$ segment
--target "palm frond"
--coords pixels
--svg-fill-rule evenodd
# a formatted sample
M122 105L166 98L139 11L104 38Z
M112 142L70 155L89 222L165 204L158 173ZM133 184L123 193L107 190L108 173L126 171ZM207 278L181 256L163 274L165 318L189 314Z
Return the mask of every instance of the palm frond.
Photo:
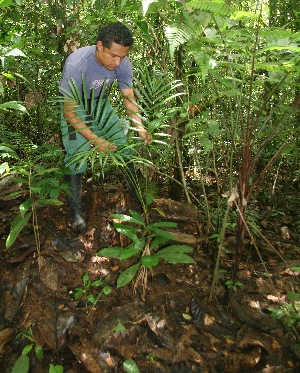
M154 118L161 117L161 114L165 112L168 107L166 104L175 99L179 95L184 94L183 83L178 80L170 80L162 73L154 69L151 70L145 66L143 69L139 69L134 79L135 94L141 107L142 114L148 118ZM181 91L178 90L179 87Z
M84 77L82 75L82 86L78 87L73 79L70 79L69 84L69 91L62 88L60 89L64 96L57 99L62 103L69 101L74 101L77 103L76 108L76 116L82 119L90 128L92 131L97 125L98 134L100 137L104 137L107 141L113 141L113 139L120 131L120 125L118 121L114 123L111 121L115 113L113 110L110 114L108 111L109 101L105 99L105 84L102 88L99 97L95 100L95 92L93 88L89 93L87 90ZM90 150L84 151L79 148L77 153L71 157L68 163L69 166L76 164L79 169L90 157L93 168L96 161L102 164L117 163L121 153L126 152L127 146L122 148L113 153L109 152L99 152L92 146ZM74 130L73 133L80 133L80 129Z

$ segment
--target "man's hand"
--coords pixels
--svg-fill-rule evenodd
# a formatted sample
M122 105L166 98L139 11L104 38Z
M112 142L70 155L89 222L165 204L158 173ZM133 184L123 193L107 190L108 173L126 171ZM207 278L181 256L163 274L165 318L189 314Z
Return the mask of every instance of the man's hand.
M139 134L139 137L144 140L144 144L151 144L152 142L152 137L151 133L148 132L141 123L142 121L140 116L138 115L139 111L135 98L134 93L132 88L128 88L130 89L121 89L121 91L126 109L127 113L130 117L133 124L137 129Z
M145 129L143 125L135 125L138 131L139 137L144 140L144 144L151 144L152 142L152 134L150 133Z
M77 104L76 101L70 100L66 100L64 103L64 116L69 125L71 125L80 134L93 144L97 152L113 152L117 149L116 145L100 137L93 133L87 124L83 122L77 113L76 108Z
M101 152L114 152L117 148L118 147L114 144L102 138L98 137L97 139L93 140L93 143L95 147L96 151Z

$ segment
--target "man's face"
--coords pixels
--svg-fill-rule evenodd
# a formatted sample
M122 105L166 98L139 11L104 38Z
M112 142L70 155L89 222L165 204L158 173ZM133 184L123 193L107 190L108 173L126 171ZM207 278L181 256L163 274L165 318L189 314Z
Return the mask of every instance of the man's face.
M107 69L111 71L115 70L121 63L124 58L128 53L130 49L130 47L126 47L113 42L110 47L111 48L107 48L103 46L101 41L98 41L97 43L96 58L99 64L103 66Z

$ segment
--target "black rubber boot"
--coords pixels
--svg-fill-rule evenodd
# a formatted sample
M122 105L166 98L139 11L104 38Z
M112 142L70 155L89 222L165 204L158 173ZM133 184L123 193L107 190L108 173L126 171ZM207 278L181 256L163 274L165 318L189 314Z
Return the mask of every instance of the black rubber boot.
M69 184L70 188L70 195L68 195L68 202L71 220L72 230L77 233L83 233L86 229L86 224L82 216L81 205L82 182L81 178L81 174L69 174L64 177Z

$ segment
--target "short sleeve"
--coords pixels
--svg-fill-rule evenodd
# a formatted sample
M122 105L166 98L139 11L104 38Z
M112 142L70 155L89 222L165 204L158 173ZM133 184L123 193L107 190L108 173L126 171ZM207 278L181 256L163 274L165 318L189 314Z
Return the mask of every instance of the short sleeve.
M119 87L121 88L119 89L127 89L132 87L132 75L133 77L132 69L132 65L129 59L126 56L122 62L120 66L117 69L117 73L116 75Z

